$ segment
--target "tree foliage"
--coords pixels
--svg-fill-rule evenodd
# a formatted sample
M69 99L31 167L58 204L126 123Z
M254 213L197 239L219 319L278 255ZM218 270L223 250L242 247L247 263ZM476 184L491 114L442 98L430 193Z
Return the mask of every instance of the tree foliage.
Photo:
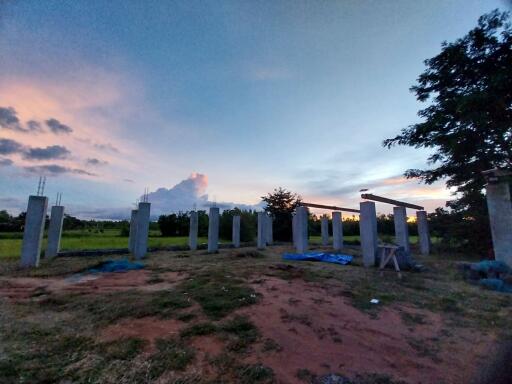
M268 193L267 196L263 196L262 199L266 204L265 211L269 213L272 217L274 222L273 228L274 232L274 239L280 241L290 241L292 237L292 214L301 201L301 197L296 194L281 187L273 190L273 193Z
M409 178L419 178L428 184L445 179L447 187L453 187L456 193L456 199L446 203L465 224L477 231L488 244L490 238L487 213L483 191L485 184L482 172L494 168L512 168L512 31L509 14L496 10L479 18L478 25L463 37L451 43L444 42L438 55L425 61L426 69L419 77L416 84L411 89L418 101L430 104L418 112L423 121L403 129L399 135L383 142L383 146L405 145L420 148L430 148L435 151L428 159L429 169L409 169L404 174Z

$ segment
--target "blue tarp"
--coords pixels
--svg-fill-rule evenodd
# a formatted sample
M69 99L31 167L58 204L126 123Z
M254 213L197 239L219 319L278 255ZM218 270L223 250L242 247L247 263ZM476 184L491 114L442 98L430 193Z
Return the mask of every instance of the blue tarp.
M488 260L484 260L477 263L473 263L471 266L471 269L477 271L488 274L489 273L512 273L511 269L507 264L502 261Z
M512 293L512 285L505 283L503 280L495 278L485 278L487 279L482 279L479 281L480 285L484 286L485 288L501 292Z
M338 264L343 265L349 264L352 260L353 256L349 255L339 254L334 254L319 252L309 252L302 254L290 254L292 253L283 254L283 259L287 260L308 261L319 261Z
M94 268L89 269L88 272L92 273L109 272L123 272L131 270L138 270L144 268L143 264L136 262L131 262L127 260L110 260L100 264Z

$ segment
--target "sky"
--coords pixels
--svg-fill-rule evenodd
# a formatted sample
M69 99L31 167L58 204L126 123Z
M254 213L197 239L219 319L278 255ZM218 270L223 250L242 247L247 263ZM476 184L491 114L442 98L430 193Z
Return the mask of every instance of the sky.
M419 120L417 113L422 106L409 90L424 68L424 60L439 53L442 41L454 41L475 26L479 16L496 8L511 9L506 0L275 1L65 1L0 1L0 208L15 213L25 210L28 196L36 193L39 175L47 175L45 193L52 203L59 191L67 212L85 218L124 218L147 187L154 214L218 205L261 208L261 196L281 186L301 195L304 201L357 208L362 187L374 193L423 205L430 211L451 199L442 182L428 186L402 176L407 168L426 168L427 150L402 147L384 149L381 142ZM389 213L392 206L377 204L378 212Z

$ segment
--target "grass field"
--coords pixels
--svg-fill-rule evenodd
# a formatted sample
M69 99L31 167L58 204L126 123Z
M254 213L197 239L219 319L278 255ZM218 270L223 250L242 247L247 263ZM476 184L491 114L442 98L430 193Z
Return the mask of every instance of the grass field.
M82 230L65 231L62 236L61 243L61 251L74 250L107 249L126 248L128 244L128 238L119 236L119 230L111 230L107 229L103 232ZM11 258L16 258L20 256L23 233L0 233L0 259ZM151 231L149 239L149 247L184 246L188 244L188 237L162 237L158 231ZM311 236L309 240L313 244L321 244L321 236ZM355 241L359 241L359 236L345 236L344 240L348 242ZM417 236L411 236L410 240L412 244L417 243ZM208 238L199 238L199 243L206 243ZM44 237L42 249L46 249L46 236ZM383 241L391 241L390 238L383 237ZM229 244L229 239L224 241Z
M119 230L104 230L104 233L74 230L76 231L67 231L63 233L61 241L61 250L111 249L120 248L127 248L128 244L128 237L123 237L119 236ZM20 256L23 233L0 233L0 258L16 258ZM188 242L188 237L164 237L160 236L159 232L151 232L149 239L149 247L161 247L179 245L185 246ZM44 237L42 249L46 249L46 236ZM199 243L206 242L207 238L199 238Z

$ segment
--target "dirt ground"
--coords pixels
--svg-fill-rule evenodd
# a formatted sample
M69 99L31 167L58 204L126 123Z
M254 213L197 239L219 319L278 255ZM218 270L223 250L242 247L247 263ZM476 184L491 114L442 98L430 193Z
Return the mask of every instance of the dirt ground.
M253 383L316 383L327 374L338 374L355 383L482 383L482 373L497 354L502 341L510 338L511 295L485 291L461 280L454 266L455 260L438 255L422 260L428 271L420 273L407 272L401 281L390 271L382 275L358 265L357 248L348 251L356 256L354 265L346 266L307 262L284 262L280 256L287 247L273 247L261 252L254 249L221 250L219 254L208 255L203 252L161 252L148 255L145 269L120 273L90 274L83 272L103 259L97 258L78 262L73 259L60 259L44 263L38 270L24 271L9 266L0 274L0 327L2 342L0 349L0 382L56 382ZM370 304L372 297L380 300L379 304Z

